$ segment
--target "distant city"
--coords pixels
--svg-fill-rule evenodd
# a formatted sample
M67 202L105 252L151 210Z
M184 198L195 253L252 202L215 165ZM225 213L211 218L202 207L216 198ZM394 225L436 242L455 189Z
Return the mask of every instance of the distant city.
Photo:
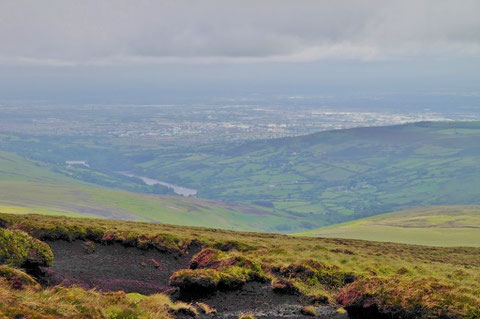
M473 120L480 118L475 112L450 113L440 110L433 111L429 109L417 110L401 108L397 112L391 108L363 110L343 107L316 106L309 103L302 105L295 101L290 104L282 100L282 105L266 102L251 104L235 103L224 103L191 105L177 104L153 105L94 105L72 106L44 105L2 105L2 116L0 120L0 132L4 132L37 135L100 136L104 137L142 141L146 143L168 143L172 142L186 144L193 143L232 142L244 140L264 139L308 134L318 131L366 126L378 126L423 121Z

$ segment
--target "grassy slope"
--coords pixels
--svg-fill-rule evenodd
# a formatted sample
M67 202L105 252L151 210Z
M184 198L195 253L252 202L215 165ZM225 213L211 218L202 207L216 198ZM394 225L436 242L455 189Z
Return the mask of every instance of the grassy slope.
M119 221L97 220L94 224L90 220L34 215L10 215L0 214L0 219L7 227L22 229L39 238L54 237L84 238L88 230L98 238L115 238L120 241L125 240L130 245L144 245L148 242L173 247L183 247L191 240L199 240L212 249L227 244L235 250L217 253L223 261L236 256L237 260L251 260L233 268L226 267L223 271L240 274L253 264L259 264L268 278L289 280L304 293L311 295L326 295L332 303L338 301L347 306L358 303L377 304L383 311L399 311L399 307L410 314L410 318L436 318L442 313L464 318L480 318L480 248L444 248L338 239L294 237L274 234L246 233L211 229ZM357 280L352 284L342 282L343 274L353 274ZM189 275L205 275L205 270L188 270ZM139 236L141 240L135 241Z
M8 181L37 182L50 184L71 185L77 186L86 184L63 175L52 172L52 166L36 161L26 160L26 159L11 153L0 151L0 182Z
M217 146L186 150L164 150L155 155L153 160L137 164L138 172L183 185L199 189L199 196L230 201L259 202L273 206L276 212L291 218L280 227L270 226L277 231L291 231L311 228L413 207L435 205L479 205L480 201L477 191L480 187L480 142L480 122L450 122L446 123L419 123L388 127L376 127L322 132L306 136L249 142L239 146Z
M333 238L340 238L357 239L377 241L452 247L459 246L480 247L480 206L437 206L436 207L420 208L384 214L321 228L298 234L305 236L313 236Z
M34 212L38 213L77 216L93 216L120 219L141 220L184 225L201 226L212 226L220 228L247 230L262 229L252 224L251 220L261 214L272 219L278 218L270 213L240 205L233 205L207 200L169 196L141 194L93 186L52 171L50 166L39 162L34 162L6 152L0 152L0 212L21 213Z

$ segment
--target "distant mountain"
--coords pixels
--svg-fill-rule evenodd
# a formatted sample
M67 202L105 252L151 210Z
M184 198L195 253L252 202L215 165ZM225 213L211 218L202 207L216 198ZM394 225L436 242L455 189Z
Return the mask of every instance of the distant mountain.
M413 244L451 247L458 246L480 247L480 206L437 206L433 207L420 208L384 214L335 225L324 227L297 235L308 236L370 240L374 241L391 242Z

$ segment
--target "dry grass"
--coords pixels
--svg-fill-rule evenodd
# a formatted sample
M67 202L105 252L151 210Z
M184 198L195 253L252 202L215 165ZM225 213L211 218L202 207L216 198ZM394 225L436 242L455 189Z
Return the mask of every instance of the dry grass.
M195 306L181 302L172 302L166 295L158 294L147 296L136 294L126 294L122 292L113 292L107 293L94 290L87 290L77 287L66 288L60 287L55 287L41 290L34 286L25 286L21 289L15 289L4 279L0 277L0 318L37 318L45 319L64 318L106 318L113 319L120 318L139 319L174 318L178 313L193 316L198 315L199 311ZM203 311L215 311L204 307L197 307Z
M447 248L371 242L356 240L293 237L283 235L237 232L201 228L117 221L82 219L33 215L18 216L10 215L0 215L0 222L10 228L23 230L38 238L88 239L100 243L104 241L118 241L128 245L157 247L179 251L188 250L190 242L197 241L214 251L208 267L191 270L177 274L189 279L200 278L206 273L216 283L224 276L241 277L259 266L263 275L275 281L286 281L292 283L301 293L312 296L326 296L331 303L339 302L347 308L374 303L383 311L398 310L427 318L442 315L465 318L480 318L480 248ZM82 302L98 296L99 292L81 292ZM101 294L108 304L113 296ZM121 299L120 305L129 305L128 299ZM136 308L144 304L138 303Z

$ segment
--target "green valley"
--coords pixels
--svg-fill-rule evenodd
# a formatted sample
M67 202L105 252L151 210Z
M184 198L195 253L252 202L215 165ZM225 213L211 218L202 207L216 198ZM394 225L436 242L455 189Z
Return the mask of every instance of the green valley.
M480 204L478 193L480 186L480 122L446 122L442 123L419 123L388 127L374 127L322 132L305 136L250 142L234 146L201 147L191 150L164 151L156 153L153 160L135 164L135 170L139 173L198 189L199 196L229 201L234 200L266 207L290 217L291 221L272 230L289 232L301 229L306 229L418 206L443 205L471 205Z
M9 213L40 213L50 215L84 216L157 222L173 224L197 226L211 226L227 229L256 230L260 228L251 220L256 216L262 216L271 223L282 223L281 218L276 214L240 204L232 204L216 201L185 197L136 193L96 186L64 175L54 171L54 167L37 161L31 161L6 152L0 152L0 212Z
M151 187L118 174L119 171L128 171L139 175L198 190L198 197L218 201L233 202L249 206L266 213L247 227L239 226L251 222L246 215L241 223L233 224L235 228L290 233L306 231L333 224L409 208L439 205L479 205L480 173L480 122L422 122L410 124L382 127L371 127L326 131L303 136L222 144L215 143L195 146L169 145L136 142L123 138L108 138L37 136L3 135L0 139L0 147L26 157L48 163L60 174L108 187L146 193L155 192ZM65 160L87 160L91 167L65 167Z

